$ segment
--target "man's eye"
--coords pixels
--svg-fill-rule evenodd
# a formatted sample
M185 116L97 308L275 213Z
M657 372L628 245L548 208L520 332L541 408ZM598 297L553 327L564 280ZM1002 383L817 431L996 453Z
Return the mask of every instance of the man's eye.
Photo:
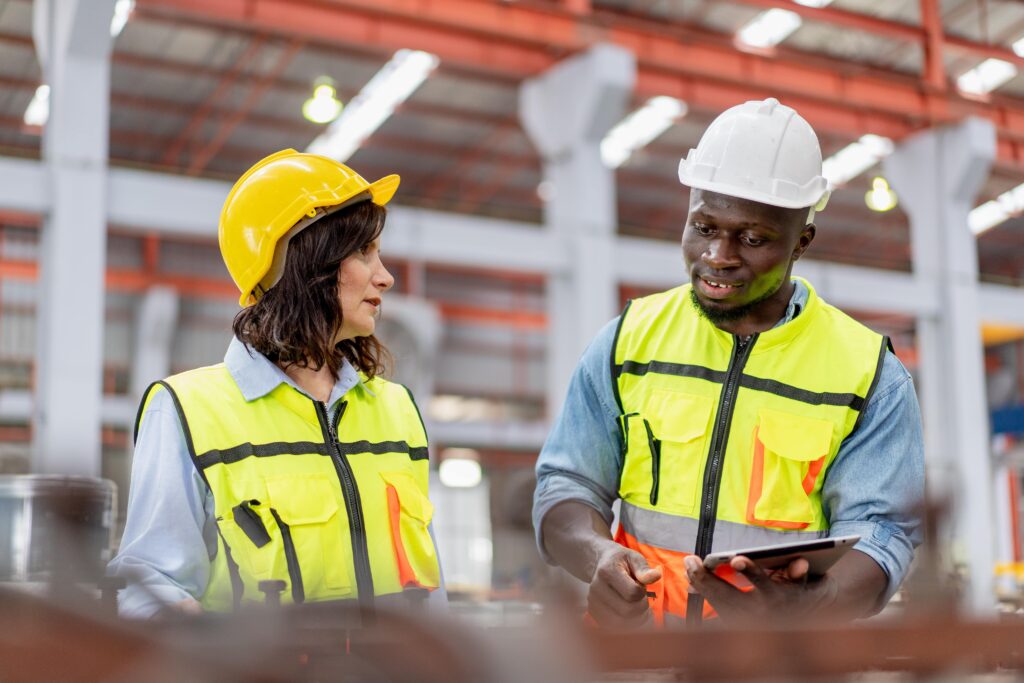
M712 234L711 233L714 229L710 226L705 224L699 223L694 223L693 226L694 230L699 234L704 235Z
M764 244L765 240L758 238L749 237L744 240L750 246L756 247Z

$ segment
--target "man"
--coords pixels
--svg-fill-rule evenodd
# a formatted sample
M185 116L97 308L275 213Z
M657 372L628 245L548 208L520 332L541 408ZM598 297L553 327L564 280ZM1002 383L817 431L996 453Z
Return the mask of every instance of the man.
M690 207L681 242L690 283L634 301L598 334L576 368L562 412L540 455L533 516L542 555L588 584L588 613L602 625L629 626L654 618L658 623L695 622L716 613L729 622L787 615L854 618L878 611L899 587L922 536L917 511L923 498L923 451L919 411L910 376L888 348L888 341L824 302L807 282L791 276L792 267L815 238L814 213L824 208L829 192L815 132L794 110L772 99L738 105L718 116L679 168L680 180L691 188ZM822 577L808 577L804 558L777 572L765 572L747 558L737 556L724 572L708 573L700 560L711 552L853 534L861 541ZM618 531L611 536L612 502L621 499Z

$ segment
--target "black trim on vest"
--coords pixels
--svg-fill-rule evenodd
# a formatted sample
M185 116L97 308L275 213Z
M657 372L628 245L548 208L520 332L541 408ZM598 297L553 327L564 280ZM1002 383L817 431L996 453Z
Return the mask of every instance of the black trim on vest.
M813 405L826 405L842 407L847 407L853 410L861 411L864 404L864 399L853 393L814 392L806 390L775 380L760 378L745 374L740 377L740 387L771 393L786 398Z
M238 564L234 560L229 546L219 527L219 518L215 523L215 527L225 552L225 557L232 589L232 597L233 607L236 611L239 609L244 593L244 583L241 577Z
M199 474L208 487L210 486L204 471L204 467L200 465L197 459L195 448L190 428L178 396L171 386L165 381L161 380L151 384L144 394L140 406L139 415L137 419L135 436L137 439L137 431L141 421L143 407L150 392L157 385L161 386L168 392L172 399L173 404L177 413L191 461Z
M882 344L880 345L880 349L874 376L866 394L863 404L865 409L860 412L853 428L847 438L851 435L856 432L861 423L863 417L869 402L876 388L880 378L885 360L887 351L894 351L890 340L887 336L883 336Z
M829 405L849 408L858 411L862 410L867 400L852 393L814 392L775 380L756 377L748 374L742 374L739 382L741 387L773 394L789 399L813 405ZM645 363L626 361L620 366L617 374L629 374L642 376L650 372L662 374L700 379L718 384L725 384L727 373L699 365L675 363L653 360Z
M630 374L642 376L650 372L654 373L701 379L719 384L724 384L727 374L723 371L718 371L704 366L692 364L683 364L653 360L645 363L641 363L634 361L626 361L620 366L616 366L619 374Z
M422 414L414 397L410 389L406 386L402 384L399 384L406 392L415 409L420 421L424 436L425 441L429 444L429 436L427 432ZM411 458L414 460L424 458Z
M619 413L623 413L624 411L618 384L618 379L621 369L616 363L616 352L621 332L627 315L634 300L628 300L620 316L619 322L616 328L611 348L610 361L611 379L614 398L619 409Z
M284 455L311 454L327 456L331 454L329 445L321 442L274 442L263 444L244 443L225 449L213 449L193 458L196 465L201 471L216 464L232 464L249 457L270 457ZM338 448L346 455L399 453L407 455L412 461L428 459L428 447L412 447L405 441L369 442L365 441L338 443Z
M283 547L291 585L292 600L297 604L303 603L305 599L304 588L301 571L294 543L289 525L284 522L274 508L269 509L275 520L282 535Z

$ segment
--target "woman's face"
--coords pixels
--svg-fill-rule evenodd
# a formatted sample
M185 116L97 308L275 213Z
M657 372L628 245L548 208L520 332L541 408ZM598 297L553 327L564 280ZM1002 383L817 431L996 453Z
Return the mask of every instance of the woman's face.
M378 237L342 261L338 274L338 293L342 314L342 326L338 336L338 341L360 337L370 336L374 333L376 318L379 313L383 294L394 285L394 279L381 262L380 241Z

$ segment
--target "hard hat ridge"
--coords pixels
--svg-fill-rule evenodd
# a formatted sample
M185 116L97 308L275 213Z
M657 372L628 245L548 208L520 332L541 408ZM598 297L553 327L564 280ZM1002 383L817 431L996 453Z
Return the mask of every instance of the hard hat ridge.
M780 103L775 97L760 101L750 101L726 110L711 123L699 142L679 164L679 177L682 184L692 187L786 208L809 208L808 223L813 219L814 212L822 210L827 202L830 192L828 181L821 175L822 163L819 142L811 126L793 109Z

